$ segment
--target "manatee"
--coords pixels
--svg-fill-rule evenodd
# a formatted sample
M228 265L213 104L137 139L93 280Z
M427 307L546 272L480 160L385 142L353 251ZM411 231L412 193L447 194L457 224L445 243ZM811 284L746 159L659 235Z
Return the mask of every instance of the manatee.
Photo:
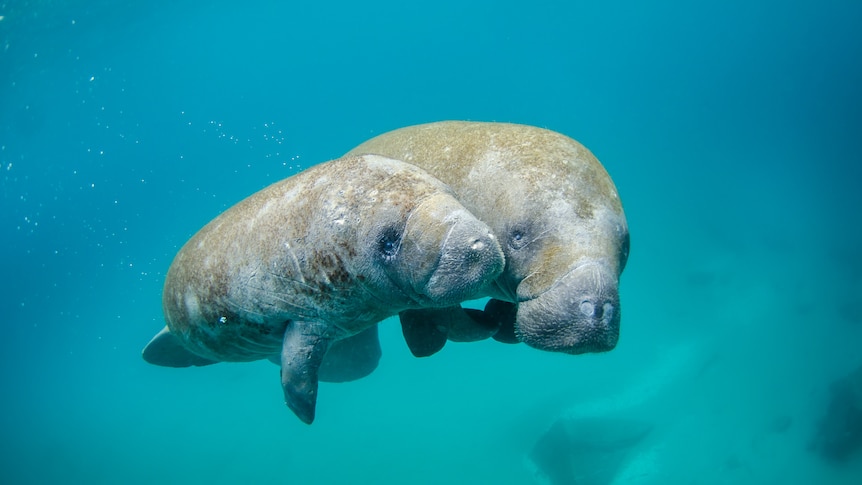
M810 450L816 452L825 459L837 463L845 463L855 457L862 449L862 365L848 375L833 382L829 389L829 401L824 414L818 422L815 433L808 446Z
M555 421L551 426L538 440L528 455L529 460L536 466L538 472L552 485L596 485L613 483L615 477L628 458L628 453L652 431L652 424L636 420L594 417L584 418L563 417Z
M562 134L540 128L516 124L448 121L407 127L380 135L351 150L348 154L379 154L417 165L452 187L465 207L490 226L501 245L506 261L504 271L480 293L491 298L484 310L461 310L457 308L410 310L401 313L402 329L411 351L419 357L435 353L449 340L474 340L491 336L502 342L522 342L542 350L575 354L613 350L618 341L620 320L619 280L629 255L629 231L618 191L604 167L583 145Z
M308 425L314 420L320 370L329 349L338 351L332 380L353 379L374 370L379 356L376 323L405 309L449 307L474 296L501 273L504 263L502 251L489 227L467 211L445 184L413 165L375 155L346 157L320 164L259 191L222 213L198 232L179 251L168 270L163 293L163 309L167 325L143 350L143 359L153 364L178 368L227 361L252 361L265 358L279 362L286 405ZM358 370L340 368L343 361L359 362Z

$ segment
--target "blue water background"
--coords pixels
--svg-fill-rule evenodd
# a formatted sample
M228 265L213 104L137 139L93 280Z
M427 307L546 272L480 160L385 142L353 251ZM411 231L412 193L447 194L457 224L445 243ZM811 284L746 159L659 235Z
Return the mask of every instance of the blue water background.
M826 464L806 448L824 408L830 382L862 364L862 189L862 3L851 1L440 1L434 2L98 1L0 0L0 390L0 480L4 483L365 483L537 483L525 453L558 415L624 413L655 425L652 434L619 465L617 483L860 483L862 458L841 466ZM557 130L586 144L606 166L621 193L632 233L632 254L621 284L623 314L620 344L607 355L566 356L492 342L448 345L439 355L422 360L411 357L393 320L381 324L384 358L375 374L354 383L321 385L317 422L306 427L284 407L276 367L266 361L177 370L149 366L139 357L142 346L163 326L160 296L165 271L178 248L202 225L243 197L308 166L337 157L363 140L397 127L445 119L519 122Z

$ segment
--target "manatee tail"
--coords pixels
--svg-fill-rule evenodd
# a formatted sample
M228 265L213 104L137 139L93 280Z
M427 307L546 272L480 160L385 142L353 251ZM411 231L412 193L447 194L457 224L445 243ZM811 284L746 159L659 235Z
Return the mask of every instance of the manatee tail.
M165 327L153 337L143 350L142 356L145 361L151 364L168 367L179 367L202 366L213 364L218 362L201 357L186 349L179 338L173 334Z

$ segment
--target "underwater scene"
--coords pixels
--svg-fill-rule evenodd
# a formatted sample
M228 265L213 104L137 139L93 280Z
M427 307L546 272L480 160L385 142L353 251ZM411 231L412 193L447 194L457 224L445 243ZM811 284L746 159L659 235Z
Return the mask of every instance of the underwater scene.
M0 482L10 484L614 484L859 484L862 478L862 3L848 0L596 1L281 2L277 1L0 0L0 390ZM481 143L451 127L489 127ZM430 123L420 134L401 137L394 130ZM235 291L232 280L261 282ZM519 166L509 154L530 153ZM556 156L566 165L542 165Z

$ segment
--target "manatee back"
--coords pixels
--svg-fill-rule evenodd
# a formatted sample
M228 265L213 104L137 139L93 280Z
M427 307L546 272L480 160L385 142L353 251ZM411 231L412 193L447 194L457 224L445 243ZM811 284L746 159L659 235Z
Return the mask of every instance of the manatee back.
M621 214L622 208L617 191L608 173L592 153L574 139L553 131L532 126L506 123L453 121L445 121L407 127L391 131L367 141L350 151L351 155L372 153L399 159L421 167L451 186L460 196L478 205L492 206L492 201L483 200L488 192L512 182L528 187L533 194L544 194L574 202L578 213L587 214L593 205L602 204Z
M422 168L452 187L463 204L478 217L489 224L503 244L506 234L514 225L531 223L543 226L554 226L556 234L569 234L568 251L578 250L579 254L566 253L560 257L564 261L621 253L612 263L621 273L628 255L628 228L619 194L608 172L590 151L572 138L553 131L526 125L484 122L445 121L401 128L372 138L350 151L352 155L373 153L406 161Z

